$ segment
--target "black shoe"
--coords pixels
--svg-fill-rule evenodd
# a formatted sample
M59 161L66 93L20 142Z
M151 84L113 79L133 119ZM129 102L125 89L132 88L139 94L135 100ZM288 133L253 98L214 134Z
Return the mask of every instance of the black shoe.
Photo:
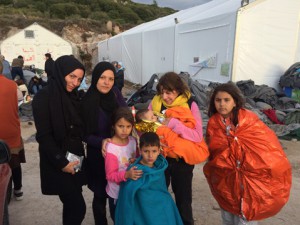
M18 190L14 190L14 196L17 201L23 200L23 193L22 189Z

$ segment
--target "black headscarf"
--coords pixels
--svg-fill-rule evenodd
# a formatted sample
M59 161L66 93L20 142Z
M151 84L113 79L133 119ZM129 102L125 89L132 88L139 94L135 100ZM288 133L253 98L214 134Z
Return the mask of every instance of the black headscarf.
M76 126L81 127L82 125L81 119L79 113L79 100L77 88L76 88L71 92L66 91L66 84L65 77L72 72L77 69L81 69L85 72L84 66L75 58L67 55L58 58L55 62L53 68L53 75L49 83L48 87L50 94L49 98L51 121L52 125L54 129L54 136L57 141L62 141L66 137L68 128L72 125Z
M118 108L118 104L116 98L116 96L112 89L108 93L104 94L99 92L97 88L97 83L99 79L104 71L109 70L113 71L115 77L115 68L111 63L103 61L97 64L94 69L92 73L92 78L91 85L89 89L84 97L82 105L82 114L85 125L85 134L88 135L96 132L98 124L99 110L100 108L104 111L109 114L113 112L114 110Z

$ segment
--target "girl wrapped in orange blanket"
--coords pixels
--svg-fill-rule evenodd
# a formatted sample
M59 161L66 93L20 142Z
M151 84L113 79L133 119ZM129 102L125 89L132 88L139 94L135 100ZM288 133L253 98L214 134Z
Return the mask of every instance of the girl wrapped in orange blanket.
M251 225L258 224L255 220L259 220L270 217L278 213L288 200L291 186L291 167L289 162L275 133L262 122L256 114L243 108L244 100L238 88L232 83L226 83L216 87L211 98L208 113L210 117L207 128L207 141L210 153L209 161L205 165L203 169L213 195L217 201L221 208L223 224L229 224L236 225L240 224Z

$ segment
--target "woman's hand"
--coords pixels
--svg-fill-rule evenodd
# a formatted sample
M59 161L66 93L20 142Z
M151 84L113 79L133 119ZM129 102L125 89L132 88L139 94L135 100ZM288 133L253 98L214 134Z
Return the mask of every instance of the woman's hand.
M74 175L75 174L74 165L75 167L78 163L79 165L79 161L72 161L74 162L69 162L63 169L62 167L62 171L66 173L70 173Z
M165 118L163 122L161 123L164 125L168 126L168 124L171 118Z
M102 142L102 146L101 153L102 151L102 155L105 159L106 153L106 147L107 143L111 142L111 138L105 138L107 139L103 139Z
M127 161L129 161L129 164L133 164L136 160L136 158L131 158Z
M143 172L142 170L137 170L137 167L133 167L131 168L129 169L131 170L126 171L125 176L126 179L131 178L129 179L135 180L139 179L142 176Z

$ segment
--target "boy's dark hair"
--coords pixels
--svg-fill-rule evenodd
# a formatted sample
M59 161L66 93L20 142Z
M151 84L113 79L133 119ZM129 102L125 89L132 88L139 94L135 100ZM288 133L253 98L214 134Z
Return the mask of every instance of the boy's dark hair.
M233 121L232 121L235 126L238 124L238 113L239 109L243 108L245 104L245 100L242 93L238 87L232 82L227 82L229 83L225 83L218 86L214 89L210 99L208 112L208 116L210 117L217 112L215 105L215 98L218 92L226 92L230 95L231 95L235 102L236 106L237 107L234 107L232 111L233 115Z
M45 56L49 58L51 58L51 54L50 53L46 53Z
M134 118L131 111L128 107L120 107L113 113L112 120L112 125L114 126L118 121L119 120L123 118L127 121L133 125L134 125Z
M142 134L140 138L140 142L139 146L141 150L144 146L155 146L160 147L160 141L159 137L156 133L152 132L146 132Z
M144 117L145 113L146 113L150 110L148 109L142 109L138 110L135 116L136 123L138 123L142 121L142 117Z

